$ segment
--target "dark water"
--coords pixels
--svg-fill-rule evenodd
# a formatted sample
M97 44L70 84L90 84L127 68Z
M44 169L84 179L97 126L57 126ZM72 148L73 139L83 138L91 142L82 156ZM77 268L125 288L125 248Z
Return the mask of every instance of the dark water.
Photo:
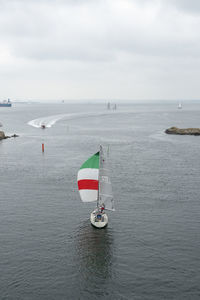
M17 104L10 108L0 108L0 119L7 134L17 133L21 137L0 141L0 299L152 299L200 299L200 293L200 175L200 137L188 136L168 136L163 131L168 127L174 126L185 127L200 127L200 102L183 103L183 110L177 110L177 103L158 103L123 105L118 105L118 110L105 114L105 106L88 104L75 105L69 104ZM111 171L116 208L116 212L109 214L109 226L102 230L94 229L89 222L89 214L95 205L81 203L77 189L76 178L79 167L89 156L96 152L100 143L109 148ZM43 130L27 125L28 121L38 118L50 116L57 114L72 114L70 118L61 119L53 127ZM45 154L41 152L41 143L45 142ZM78 117L79 111L86 114ZM94 115L101 111L102 115Z

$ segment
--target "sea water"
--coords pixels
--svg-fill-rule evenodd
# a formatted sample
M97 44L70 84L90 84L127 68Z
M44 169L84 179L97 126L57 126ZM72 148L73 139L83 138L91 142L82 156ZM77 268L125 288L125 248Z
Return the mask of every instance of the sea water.
M165 135L164 130L169 127L199 127L200 113L200 102L185 102L182 109L178 111L176 102L142 102L144 103L118 104L117 109L108 111L105 104L75 104L55 103L47 104L35 103L13 104L13 108L0 108L0 120L7 135L16 133L20 137L0 140L0 299L115 299L200 299L200 235L200 158L200 136L185 136ZM99 143L104 146L109 155L110 166L116 211L109 213L109 226L101 231L92 227L89 221L90 212L94 209L95 204L81 203L77 188L77 172L84 161L99 150ZM39 128L44 123L47 129ZM41 152L44 142L45 152Z

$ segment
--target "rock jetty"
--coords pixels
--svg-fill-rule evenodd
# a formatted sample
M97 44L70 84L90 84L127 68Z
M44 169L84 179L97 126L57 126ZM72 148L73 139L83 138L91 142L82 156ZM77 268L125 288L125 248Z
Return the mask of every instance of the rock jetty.
M0 140L5 139L5 133L2 131L0 131Z
M2 131L0 131L0 140L9 138L13 137L14 137L14 138L19 136L16 134L14 134L10 136L6 136L4 132Z
M200 135L200 128L189 128L181 129L176 127L172 127L167 129L166 128L165 133L169 134L184 135L196 135L194 136Z

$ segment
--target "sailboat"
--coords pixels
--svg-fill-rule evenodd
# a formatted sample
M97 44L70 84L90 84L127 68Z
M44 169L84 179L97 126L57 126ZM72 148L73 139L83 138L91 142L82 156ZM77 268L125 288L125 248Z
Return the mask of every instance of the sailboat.
M181 102L179 102L178 107L178 109L182 109L182 106Z
M107 161L108 157L105 154L101 145L100 146L100 150L83 163L78 173L77 178L78 186L80 197L83 202L96 202L96 208L91 212L90 217L90 221L93 226L98 228L102 228L108 225L108 217L104 210L109 210L114 211L114 201L112 191L112 187L109 175L108 165Z

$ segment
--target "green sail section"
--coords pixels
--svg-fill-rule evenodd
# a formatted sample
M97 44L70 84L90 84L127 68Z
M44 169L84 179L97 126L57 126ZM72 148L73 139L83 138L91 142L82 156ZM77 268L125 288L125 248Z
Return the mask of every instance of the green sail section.
M83 164L80 169L86 168L90 168L99 169L99 152L98 152L92 156L86 161Z

